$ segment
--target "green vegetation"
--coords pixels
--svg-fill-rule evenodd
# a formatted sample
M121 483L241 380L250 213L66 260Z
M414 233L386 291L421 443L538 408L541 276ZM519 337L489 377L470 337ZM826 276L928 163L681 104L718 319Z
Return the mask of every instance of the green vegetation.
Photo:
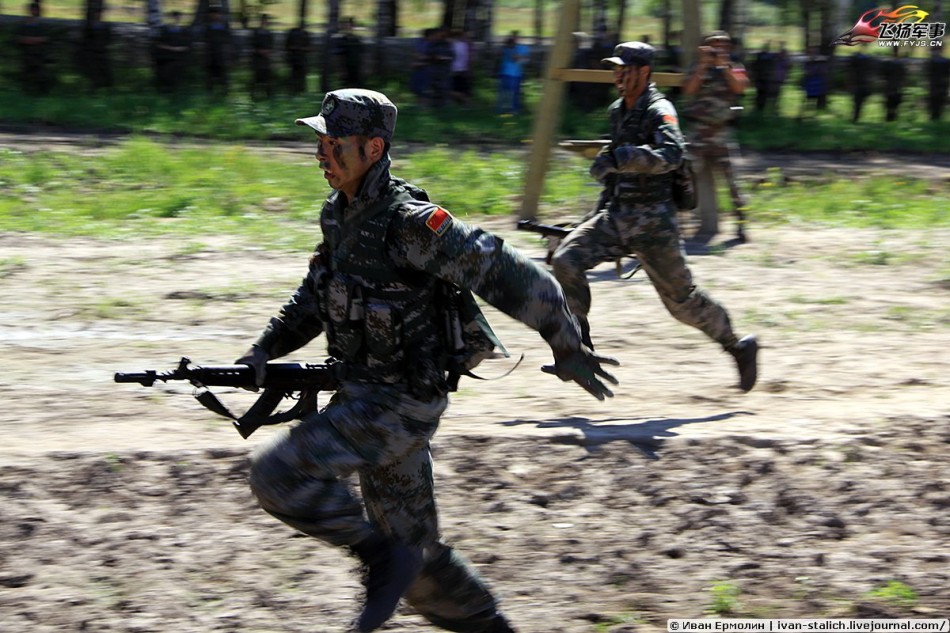
M291 248L310 248L313 238L313 224L328 191L308 150L284 154L255 150L240 144L183 145L137 137L120 143L115 148L76 152L46 151L27 153L0 148L0 230L109 237L173 234L201 240L215 234L243 235L263 245ZM907 178L889 179L868 178L843 181L795 181L782 185L780 175L751 189L753 221L771 224L795 222L855 227L928 228L950 226L950 211L934 199L946 195L945 184ZM522 149L435 146L431 148L397 147L394 153L394 172L431 191L435 200L459 216L508 215L516 211L526 167L526 152ZM573 218L586 211L598 194L588 177L586 159L559 155L551 164L542 199L541 215ZM900 262L883 247L854 255L856 264L886 265ZM9 259L0 263L0 276L15 273L21 263ZM181 253L184 257L203 248L200 241L184 242Z
M867 596L901 607L911 607L915 606L918 600L917 593L909 586L897 580L892 580L884 585L869 592Z
M740 588L734 582L728 581L717 581L709 588L711 596L711 602L707 609L707 613L723 616L736 614L741 609L741 605L738 599L741 593Z

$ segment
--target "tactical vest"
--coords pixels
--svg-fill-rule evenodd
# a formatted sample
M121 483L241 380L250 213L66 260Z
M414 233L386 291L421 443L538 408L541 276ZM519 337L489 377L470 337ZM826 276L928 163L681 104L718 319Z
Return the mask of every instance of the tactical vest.
M670 200L670 193L673 180L670 173L653 175L619 172L613 182L613 200L638 204L654 204ZM645 132L643 125L650 107L654 103L666 97L652 87L644 110L638 118L624 118L613 122L613 144L622 144L645 145L650 140Z
M386 237L391 221L400 211L402 204L412 198L427 200L425 191L400 182L389 194L350 218L344 227L323 222L324 242L318 250L323 268L317 279L318 309L327 339L329 353L344 362L344 379L366 382L405 383L419 399L434 397L455 389L459 373L465 373L493 350L496 339L488 339L479 327L485 319L469 293L422 271L395 267L387 252Z

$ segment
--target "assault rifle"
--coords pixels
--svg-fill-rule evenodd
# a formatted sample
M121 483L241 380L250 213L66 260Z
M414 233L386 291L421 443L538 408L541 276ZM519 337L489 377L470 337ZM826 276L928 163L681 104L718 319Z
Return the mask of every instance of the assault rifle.
M326 364L268 363L261 395L245 414L235 417L208 388L218 386L256 389L256 377L254 369L248 365L192 366L188 358L183 357L176 369L166 372L152 370L136 373L115 373L114 380L118 383L136 383L150 388L155 382L187 381L196 387L195 398L204 406L214 413L230 419L241 436L246 439L261 426L281 423L298 418L309 412L317 409L317 392L322 391L332 391L339 387L339 373L336 361ZM297 399L297 403L290 409L284 412L273 413L284 397Z
M545 237L552 237L562 239L566 237L571 231L573 227L568 224L557 225L543 224L531 219L524 219L517 222L517 229L537 233Z
M517 221L517 229L537 233L541 235L547 239L547 253L544 262L550 266L553 255L561 241L570 234L574 226L568 223L556 225L544 224L531 219L525 219ZM642 267L637 259L633 259L633 267L629 273L623 274L623 258L619 258L615 261L616 275L622 279L629 279Z

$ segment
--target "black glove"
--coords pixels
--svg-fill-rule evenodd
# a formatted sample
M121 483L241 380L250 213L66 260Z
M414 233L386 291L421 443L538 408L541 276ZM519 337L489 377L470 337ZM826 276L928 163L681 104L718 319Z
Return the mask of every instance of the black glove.
M268 354L259 346L253 345L244 355L235 361L235 364L242 364L250 366L255 371L255 383L258 388L263 385L266 375L266 365L269 359Z
M617 359L599 355L587 347L583 347L579 349L562 352L554 351L555 359L555 364L543 366L542 371L558 376L563 381L574 381L599 400L603 400L607 397L613 397L613 392L600 380L598 376L615 385L619 384L615 377L603 369L602 365L606 364L616 366L620 364Z
M589 172L592 177L600 183L604 183L608 176L617 172L617 164L611 152L602 152L596 156L590 168Z

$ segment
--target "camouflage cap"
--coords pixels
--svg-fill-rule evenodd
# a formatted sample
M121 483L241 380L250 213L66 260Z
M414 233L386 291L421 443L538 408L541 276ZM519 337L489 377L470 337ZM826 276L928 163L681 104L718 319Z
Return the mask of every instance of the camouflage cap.
M633 65L643 66L644 65L652 65L654 60L655 50L651 45L642 42L634 41L618 44L614 49L612 57L604 58L600 61L604 64L609 64L622 66Z
M319 134L338 138L348 136L380 137L387 141L391 141L394 131L397 114L397 107L382 93L363 89L343 89L327 93L323 101L319 115L295 120L296 124L309 126Z

